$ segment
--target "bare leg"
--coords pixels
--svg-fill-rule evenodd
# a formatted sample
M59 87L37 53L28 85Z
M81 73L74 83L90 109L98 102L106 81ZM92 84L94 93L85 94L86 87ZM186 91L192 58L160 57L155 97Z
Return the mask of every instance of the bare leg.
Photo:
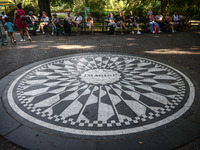
M123 26L121 22L120 21L121 33L122 35L123 33Z
M13 34L12 37L14 41L15 39L14 35Z
M76 34L78 31L78 23L76 23Z
M11 35L10 36L11 41L12 43L13 39Z
M39 28L36 30L40 30L41 26L41 24L40 22Z
M28 37L30 42L32 42L32 40L27 29L25 27L24 30L26 33Z
M124 23L122 22L123 27L126 29L126 27Z
M139 25L137 23L137 32L139 32Z
M30 37L29 32L28 31L25 27L24 30L26 33L28 37L29 39Z
M93 23L91 23L91 30L93 34Z
M130 25L132 32L133 30L133 24Z
M44 26L46 25L42 24L41 27L42 32L44 32Z
M21 27L20 30L20 34L22 38L23 40L24 38L23 29Z

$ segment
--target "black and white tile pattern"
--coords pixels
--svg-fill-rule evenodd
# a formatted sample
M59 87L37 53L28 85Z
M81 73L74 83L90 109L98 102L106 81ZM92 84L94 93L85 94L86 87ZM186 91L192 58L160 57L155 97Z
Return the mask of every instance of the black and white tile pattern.
M186 75L172 67L149 59L126 55L104 54L94 54L92 55L85 55L66 57L47 62L28 70L19 76L13 81L8 89L6 102L14 111L11 113L17 113L21 118L38 125L52 130L79 135L93 135L98 136L130 134L153 129L167 124L180 117L189 110L194 100L195 91L192 83Z

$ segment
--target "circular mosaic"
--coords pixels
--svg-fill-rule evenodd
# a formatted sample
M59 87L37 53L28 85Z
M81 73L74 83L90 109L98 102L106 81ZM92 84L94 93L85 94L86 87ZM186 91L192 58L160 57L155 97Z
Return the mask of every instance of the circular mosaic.
M186 75L172 67L162 63L148 59L134 56L109 54L95 54L91 55L77 55L62 57L49 61L49 60L28 70L16 78L11 84L7 90L7 99L4 100L4 103L8 103L8 107L12 108L11 114L18 114L17 119L26 124L27 121L42 127L67 134L99 136L118 135L123 135L136 133L149 130L168 124L177 119L187 112L190 108L194 100L195 91L192 83Z

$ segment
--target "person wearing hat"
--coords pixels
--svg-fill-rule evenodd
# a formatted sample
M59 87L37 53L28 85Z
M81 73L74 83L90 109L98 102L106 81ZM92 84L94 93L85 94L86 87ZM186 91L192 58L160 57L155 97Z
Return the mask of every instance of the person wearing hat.
M42 13L42 17L40 21L41 22L37 31L38 32L40 32L40 28L42 30L43 36L45 34L44 29L45 26L49 24L49 17L48 17L46 12L44 10Z
M0 12L0 45L7 45L7 35L6 35L4 22L2 18L2 14Z
M33 16L33 12L31 10L29 13L29 17L32 22L33 26L36 26L36 23L39 22L38 18L34 15Z
M59 22L59 18L58 18L56 13L53 13L53 16L51 21L52 23L52 35L54 35L54 32L56 28L57 27Z

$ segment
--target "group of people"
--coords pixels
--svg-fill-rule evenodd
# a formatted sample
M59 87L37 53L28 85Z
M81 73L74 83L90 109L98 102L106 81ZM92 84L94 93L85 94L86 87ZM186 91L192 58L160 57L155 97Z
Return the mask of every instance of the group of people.
M63 24L60 24L60 21L56 13L53 13L53 16L51 20L48 17L46 12L42 11L42 16L40 20L34 15L32 11L29 12L29 17L33 26L38 27L36 31L45 34L45 29L44 31L45 26L49 25L50 21L52 24L52 33L51 33L53 36L58 27L59 28L64 28L64 33L71 33L71 28L72 26L76 27L76 30L75 35L79 34L78 33L78 29L79 27L83 28L83 17L79 14L78 10L73 18L71 15L71 12L69 11L66 12L66 16L64 20ZM21 3L17 4L17 9L14 14L14 18L13 23L9 22L9 20L5 13L0 13L0 44L3 45L7 43L6 34L5 30L7 30L8 35L10 38L12 43L17 43L13 34L14 31L13 28L15 24L20 31L20 34L22 38L20 41L26 41L24 37L24 31L28 37L29 41L31 42L32 40L27 29L27 24L25 16L25 12L22 10ZM158 29L158 33L161 33L162 31L166 31L168 26L171 27L172 33L175 33L183 24L183 15L181 12L178 16L177 11L174 11L174 13L172 17L171 17L169 12L167 12L165 17L163 17L160 10L159 10L157 15L154 17L153 13L150 9L146 15L147 25L151 27L150 28L151 33L155 33L154 25ZM124 22L128 22L128 27L129 25L131 29L131 33L134 34L134 30L133 27L136 26L137 28L137 34L141 34L140 30L139 25L137 22L140 18L134 15L133 15L132 11L129 11L129 13L125 18L125 12L121 13L121 11L118 11L118 14L114 16L111 12L108 15L105 20L105 23L106 21L108 27L113 30L113 35L116 28L118 30L120 29L122 35L124 29L127 30L127 28ZM85 19L85 23L86 27L88 27L91 34L95 34L93 32L93 19L89 11L86 18Z
M171 17L169 12L167 12L165 17L163 17L160 10L159 10L157 15L154 17L153 13L150 9L150 11L148 11L148 13L146 17L147 21L147 25L151 26L150 27L151 32L154 33L155 33L154 28L153 30L153 26L156 26L158 28L158 32L166 31L168 26L170 26L170 27L172 31L172 33L178 32L176 31L180 29L179 28L184 24L183 16L183 13L177 14L177 11L174 11L174 13L172 17Z
M14 16L13 23L11 22L10 21L8 17L3 13L0 13L0 45L7 45L7 36L5 30L7 31L9 38L10 36L11 43L15 44L16 42L13 32L14 32L13 27L16 26L20 30L20 34L22 38L20 41L26 41L24 37L24 31L28 37L29 41L32 42L32 40L30 36L28 31L27 30L27 25L26 20L25 13L22 9L22 5L20 2L17 6L17 10L14 12Z

